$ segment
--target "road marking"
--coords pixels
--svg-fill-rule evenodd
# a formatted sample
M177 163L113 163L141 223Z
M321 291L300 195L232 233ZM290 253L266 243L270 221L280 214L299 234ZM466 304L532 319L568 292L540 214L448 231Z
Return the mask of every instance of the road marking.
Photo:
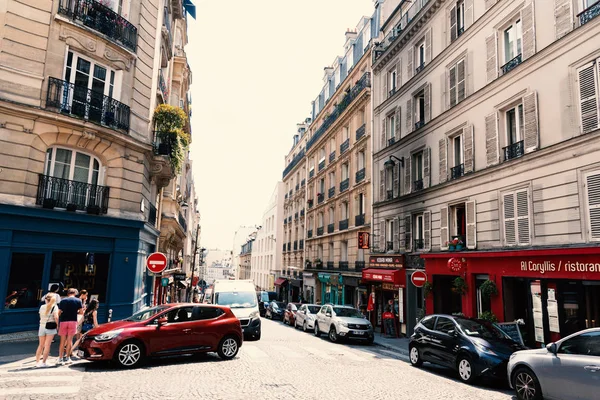
M250 345L244 345L242 349L243 353L248 355L249 356L251 360L262 359L270 357L265 353L265 352L254 346Z
M270 345L269 347L276 350L287 358L304 358L305 356L292 350L291 350L287 347L279 345Z
M334 357L331 356L315 348L302 346L301 348L311 354L317 357L321 358L325 360L334 360Z

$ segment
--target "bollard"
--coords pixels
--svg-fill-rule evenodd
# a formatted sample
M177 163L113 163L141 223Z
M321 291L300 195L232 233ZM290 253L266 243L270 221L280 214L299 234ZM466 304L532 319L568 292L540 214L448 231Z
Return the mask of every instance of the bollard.
M113 310L111 309L109 309L108 314L108 322L111 322L112 314Z

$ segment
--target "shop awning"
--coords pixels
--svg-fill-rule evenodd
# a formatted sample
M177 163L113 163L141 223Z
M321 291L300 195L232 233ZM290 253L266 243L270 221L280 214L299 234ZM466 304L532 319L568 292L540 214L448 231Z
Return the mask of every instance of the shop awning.
M330 278L330 274L326 273L318 273L318 278L321 282L325 283L329 283Z
M275 280L274 285L277 286L281 286L286 284L287 283L287 279L285 278L279 278Z
M370 281L392 283L396 285L400 285L404 283L402 279L402 271L397 269L375 269L369 268L362 271L362 281Z

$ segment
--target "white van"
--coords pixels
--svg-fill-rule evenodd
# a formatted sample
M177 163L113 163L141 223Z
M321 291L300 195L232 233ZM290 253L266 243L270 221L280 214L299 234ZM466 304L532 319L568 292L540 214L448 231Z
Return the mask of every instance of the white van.
M252 280L216 280L213 285L212 295L212 299L211 303L217 305L228 306L240 321L244 336L251 336L258 340L261 338L261 323L255 286Z

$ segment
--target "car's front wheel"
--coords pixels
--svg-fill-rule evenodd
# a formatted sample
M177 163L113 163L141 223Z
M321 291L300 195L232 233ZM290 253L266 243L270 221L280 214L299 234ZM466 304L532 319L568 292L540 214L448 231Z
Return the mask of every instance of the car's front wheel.
M519 400L540 400L543 398L541 388L538 380L535 374L528 368L522 367L519 368L513 373L512 382L513 387Z
M422 361L419 350L416 346L411 346L409 352L409 358L412 366L419 367L422 365Z
M339 339L337 333L335 326L331 326L330 329L329 334L328 336L330 341L334 343L338 342Z
M129 341L121 344L117 349L115 353L114 358L115 362L121 367L126 368L134 368L142 364L145 356L144 353L144 349L142 344L136 341Z
M221 341L218 347L217 352L220 358L224 360L229 360L235 357L239 350L239 342L235 337L231 336L225 336Z
M320 337L320 331L318 325L318 324L319 323L315 322L314 330L314 334L316 337Z
M457 365L458 374L460 379L465 383L469 383L469 384L473 382L475 378L473 367L471 360L467 355L461 355L458 360Z

